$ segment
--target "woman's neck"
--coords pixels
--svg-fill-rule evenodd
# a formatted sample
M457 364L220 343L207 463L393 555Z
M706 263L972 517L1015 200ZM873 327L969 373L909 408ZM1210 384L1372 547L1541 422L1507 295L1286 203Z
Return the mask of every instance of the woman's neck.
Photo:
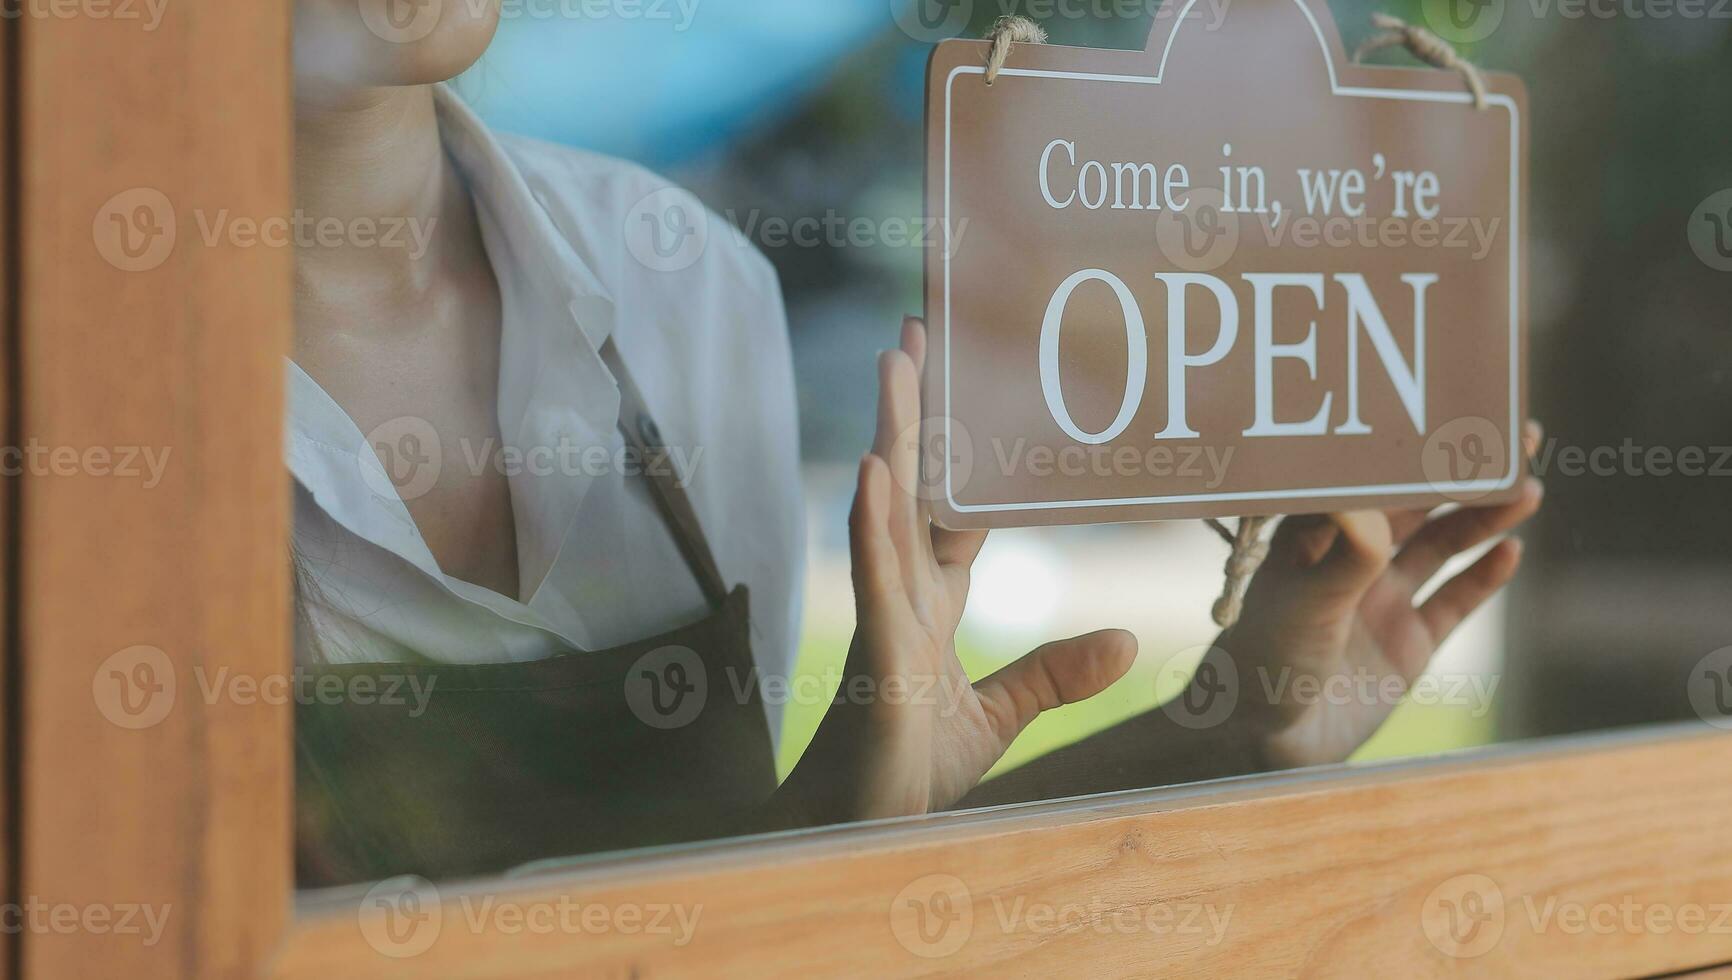
M470 216L467 195L441 144L432 86L297 91L294 167L297 228L296 284L303 300L325 303L388 294L419 294L430 287L440 264L442 244ZM387 228L399 230L386 242Z

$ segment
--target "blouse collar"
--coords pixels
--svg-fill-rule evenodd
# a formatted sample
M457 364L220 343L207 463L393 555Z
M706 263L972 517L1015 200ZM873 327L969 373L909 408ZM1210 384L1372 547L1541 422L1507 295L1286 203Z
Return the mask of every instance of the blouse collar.
M446 85L438 85L434 93L442 141L473 195L486 249L500 286L503 314L497 415L505 447L515 450L600 446L615 449L618 442L619 392L599 353L616 325L614 300L554 222L517 164L480 119ZM508 478L516 519L520 580L525 598L505 597L443 574L365 435L319 384L291 360L288 364L289 425L287 453L290 470L325 512L348 530L404 559L460 596L522 622L596 478L577 467L512 471ZM373 435L407 460L468 467L476 449L440 439L426 423L411 419L382 425Z

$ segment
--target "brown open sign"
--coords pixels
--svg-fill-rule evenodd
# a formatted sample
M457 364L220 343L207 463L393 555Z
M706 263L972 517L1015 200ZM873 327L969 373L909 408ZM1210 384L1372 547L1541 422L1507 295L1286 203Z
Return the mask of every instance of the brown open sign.
M1219 8L1175 1L1158 17L1144 52L1017 44L991 86L986 79L987 42L947 41L934 51L928 83L928 210L946 237L927 261L926 304L932 344L927 368L924 481L938 519L951 528L1110 522L1506 500L1520 479L1519 426L1526 410L1525 89L1516 77L1489 74L1483 110L1451 72L1353 65L1323 4L1312 0L1241 0Z

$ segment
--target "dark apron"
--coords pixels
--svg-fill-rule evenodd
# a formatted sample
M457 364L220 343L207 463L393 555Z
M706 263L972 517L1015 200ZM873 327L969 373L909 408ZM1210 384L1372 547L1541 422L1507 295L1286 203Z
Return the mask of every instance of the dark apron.
M306 668L296 712L297 881L300 887L323 887L414 873L433 880L492 874L538 859L674 843L743 833L776 786L773 751L750 648L747 590L727 588L657 429L610 343L603 351L621 387L621 431L647 461L654 501L712 608L701 622L615 649L569 653L529 663L324 665ZM368 697L320 697L320 685ZM418 705L410 679L431 693Z

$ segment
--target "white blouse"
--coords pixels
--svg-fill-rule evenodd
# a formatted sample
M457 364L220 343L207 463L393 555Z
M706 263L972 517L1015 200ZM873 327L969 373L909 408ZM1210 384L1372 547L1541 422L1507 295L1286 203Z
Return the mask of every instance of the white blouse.
M406 419L366 435L311 376L290 361L288 463L297 483L293 544L311 583L302 602L319 643L301 643L301 658L340 661L522 662L576 650L600 650L643 639L703 618L710 610L633 461L622 463L618 388L599 351L611 337L669 445L684 453L689 493L727 584L750 586L754 654L764 675L786 677L794 658L804 550L795 394L785 317L775 270L734 228L658 177L630 164L539 141L493 134L448 88L436 92L442 139L470 185L504 304L498 410L515 516L522 601L444 575L370 444L401 448L407 466L470 465L477 448L440 445L437 435Z

